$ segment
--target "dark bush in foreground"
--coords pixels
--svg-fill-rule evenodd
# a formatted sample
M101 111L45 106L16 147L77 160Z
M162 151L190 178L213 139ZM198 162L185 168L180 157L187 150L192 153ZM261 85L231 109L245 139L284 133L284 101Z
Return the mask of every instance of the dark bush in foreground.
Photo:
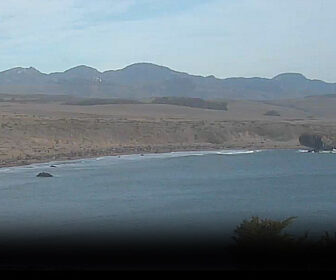
M262 219L258 217L252 217L251 219L245 220L235 229L234 234L235 245L231 248L235 262L239 266L247 268L266 269L281 269L285 268L296 269L318 269L323 268L336 269L336 236L330 236L327 232L318 240L314 240L308 239L308 234L299 237L289 234L283 231L295 220L295 216L282 221L278 221L269 219Z
M285 220L281 221L277 221L269 219L261 219L258 217L253 217L249 220L245 220L234 230L235 236L233 237L236 242L238 246L242 246L251 247L249 246L265 247L279 245L290 244L296 241L294 237L290 235L283 232L283 230L291 224L295 219L295 217L291 217Z

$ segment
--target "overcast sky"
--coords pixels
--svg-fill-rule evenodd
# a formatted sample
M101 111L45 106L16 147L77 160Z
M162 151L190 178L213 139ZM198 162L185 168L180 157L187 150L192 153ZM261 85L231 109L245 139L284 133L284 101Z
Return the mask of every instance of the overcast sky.
M336 82L336 0L147 0L0 0L0 70L20 66L27 67L32 66L44 72L62 71L71 67L84 64L94 67L99 70L118 69L135 62L150 62L193 74L206 75L212 74L221 78L236 76L252 76L271 77L283 72L300 72L308 77Z

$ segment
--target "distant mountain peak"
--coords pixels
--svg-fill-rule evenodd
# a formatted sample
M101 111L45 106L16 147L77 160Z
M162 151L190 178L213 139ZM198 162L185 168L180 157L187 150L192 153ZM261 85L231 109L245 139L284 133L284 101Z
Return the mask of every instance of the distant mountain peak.
M27 68L24 68L29 71L40 72L40 71L35 68L31 66Z
M238 99L259 100L292 98L316 95L336 94L336 84L315 80L308 79L300 73L282 73L271 79L265 78L232 78L220 79L213 76L198 76L173 70L167 67L147 62L141 62L132 64L122 69L101 72L94 68L84 65L77 66L62 72L44 74L32 67L27 68L17 67L0 73L0 92L19 94L43 93L48 94L65 94L86 97L100 97L138 98L159 97L166 96L193 97L207 99Z
M139 70L147 69L160 70L166 70L173 71L173 70L165 66L159 65L153 63L145 62L141 62L139 63L135 63L127 66L120 70L128 70L132 69Z
M162 68L168 68L168 67L148 62L137 62L139 63L134 63L129 65L125 67L124 66L124 70L126 68L143 67L147 67Z
M216 79L217 78L213 75L209 75L204 78L212 79Z
M278 75L274 77L273 76L273 80L307 80L307 79L303 74L299 73L283 73Z
M33 67L26 67L28 68L20 67L16 67L2 72L0 73L4 73L6 75L36 75L34 74L42 75L46 75L40 72L40 71Z
M98 70L92 67L90 67L86 65L80 65L69 69L63 72L66 73L73 72L90 73L101 73Z

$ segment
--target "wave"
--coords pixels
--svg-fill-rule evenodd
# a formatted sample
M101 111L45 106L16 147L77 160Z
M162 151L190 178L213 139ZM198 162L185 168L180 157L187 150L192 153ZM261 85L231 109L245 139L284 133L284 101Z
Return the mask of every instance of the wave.
M333 154L336 154L336 150L331 150L333 151L320 151L319 153Z
M0 172L3 173L8 173L12 172L12 169L10 168L0 168Z
M213 151L185 151L175 152L165 153L151 154L153 153L147 154L142 154L132 155L122 156L119 158L130 159L134 159L165 158L185 157L194 156L216 155L234 155L251 154L263 151L261 150L219 150Z
M88 158L79 160L77 159L73 160L53 161L46 163L36 163L24 166L17 166L5 168L0 168L0 173L9 173L17 171L40 170L50 170L50 168L65 168L70 165L72 169L73 168L81 168L91 166L102 165L106 164L106 160L110 163L118 163L119 161L128 160L158 159L183 157L200 156L212 155L225 156L251 154L263 151L264 150L213 150L209 151L183 151L164 153L133 154L125 155L120 155L106 156L94 158Z
M308 150L301 150L303 149L297 151L300 153L311 153L326 154L336 154L336 150L326 151L320 151L316 152Z
M222 151L216 153L218 154L223 155L234 155L247 154L251 154L259 152L261 152L261 150L226 150Z

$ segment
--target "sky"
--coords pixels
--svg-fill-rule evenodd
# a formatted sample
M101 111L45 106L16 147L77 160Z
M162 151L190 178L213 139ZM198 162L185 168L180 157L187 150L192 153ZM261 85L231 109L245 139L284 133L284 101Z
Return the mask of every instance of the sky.
M198 75L214 75L219 78L234 77L272 77L283 72L299 72L309 78L320 79L331 82L336 82L336 30L336 0L140 0L0 0L0 71L18 66L27 67L34 67L45 73L60 71L79 65L87 65L102 71L122 68L130 64L140 62L149 62L170 67L175 70Z

